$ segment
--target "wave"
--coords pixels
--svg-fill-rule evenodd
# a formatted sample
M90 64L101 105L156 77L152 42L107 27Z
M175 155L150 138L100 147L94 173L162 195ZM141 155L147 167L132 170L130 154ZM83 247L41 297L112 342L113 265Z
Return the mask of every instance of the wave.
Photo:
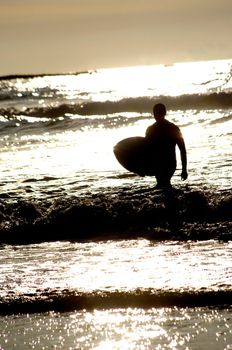
M28 108L24 108L23 112L14 108L4 108L0 109L0 115L8 119L19 116L23 116L39 118L48 118L50 119L62 117L70 115L90 116L97 115L108 115L118 113L134 112L139 113L151 113L154 104L161 101L166 105L169 110L183 110L224 109L228 109L232 107L232 92L219 92L221 93L183 95L179 96L160 96L148 97L126 98L116 101L112 101L96 102L92 101L84 102L80 102L68 104L64 103L57 106L38 107Z
M232 289L228 286L215 290L208 290L203 288L199 290L167 290L139 289L132 291L105 291L79 292L70 290L50 291L46 291L34 294L10 296L4 298L0 298L0 315L6 315L22 313L41 313L50 311L65 312L80 310L84 310L118 308L139 307L143 308L162 307L205 307L220 306L227 307L231 305Z
M211 125L219 124L232 120L232 115L229 115L224 117L218 118L210 122Z
M124 127L131 125L141 120L151 116L131 115L119 115L114 114L114 115L105 117L101 116L77 116L67 115L63 117L50 118L46 117L39 118L21 115L12 117L5 117L0 119L0 131L2 135L6 135L13 134L16 130L18 134L28 132L35 134L41 134L41 130L43 133L45 127L47 132L62 132L70 130L73 131L78 130L82 130L84 131L87 126L88 130L100 128L109 129Z
M126 189L92 194L84 193L83 196L29 201L21 199L13 200L2 194L0 200L0 244L25 244L41 242L62 240L75 241L121 239L133 239L137 237L144 237L151 240L202 240L217 239L225 241L232 240L232 224L231 220L232 204L232 197L230 189L216 193L202 190L193 190L186 187L186 189L161 190L147 189Z
M129 98L114 102L109 101L105 102L97 102L87 103L81 106L81 108L77 113L86 115L97 114L106 114L124 112L135 112L142 113L151 112L152 108L155 103L161 102L165 104L169 110L184 110L193 109L197 110L208 109L232 108L232 93L221 92L221 93L181 95L182 96L157 96L151 97Z

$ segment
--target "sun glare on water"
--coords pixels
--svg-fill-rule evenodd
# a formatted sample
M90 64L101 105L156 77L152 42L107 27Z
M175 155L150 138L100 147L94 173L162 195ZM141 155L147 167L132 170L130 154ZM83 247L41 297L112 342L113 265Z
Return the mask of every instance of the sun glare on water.
M76 99L86 101L86 100L99 101L116 101L123 98L132 98L145 96L149 97L158 96L176 96L181 94L200 93L205 92L206 88L218 91L227 78L231 74L229 64L226 68L224 60L220 61L183 63L177 63L169 66L164 65L144 66L103 69L87 73L75 74L56 76L39 77L23 83L19 81L15 84L20 93L22 87L28 90L35 90L34 94L38 88L46 90L47 87L57 92L57 97L69 101L70 103L75 102ZM231 79L228 79L227 86L231 88ZM225 73L218 74L220 71Z
M40 77L23 81L19 80L15 82L15 87L21 94L23 90L31 93L36 99L28 99L28 107L22 106L22 116L18 121L26 122L32 126L28 127L29 133L24 133L24 129L17 135L17 128L13 139L12 148L9 147L8 136L6 136L6 152L2 154L1 161L3 168L2 177L8 177L26 179L34 177L49 176L64 177L73 176L81 172L92 172L99 173L122 170L113 154L113 147L121 139L132 136L144 136L147 126L154 122L152 113L126 112L86 116L75 114L75 105L96 101L103 102L123 100L130 98L135 100L143 96L147 98L155 96L173 96L184 94L194 94L219 89L227 73L224 61L208 63L200 62L196 63L153 66L132 67L105 69L90 73L74 75ZM197 162L202 161L202 167L213 151L215 144L221 148L231 146L229 141L223 146L222 139L218 136L226 134L231 122L218 111L198 111L186 110L173 111L169 110L167 119L180 126L186 141L189 157L194 167ZM51 120L54 125L64 122L64 128L57 129L45 128L51 122L46 114L40 118L32 116L27 117L23 115L25 108L56 108L55 107L69 106L74 107L74 112ZM35 126L38 122L40 126L39 132ZM66 130L66 120L70 123ZM37 96L41 89L41 97ZM217 123L223 118L224 122ZM231 84L228 79L227 86ZM117 124L120 119L122 124ZM76 129L71 127L76 124Z

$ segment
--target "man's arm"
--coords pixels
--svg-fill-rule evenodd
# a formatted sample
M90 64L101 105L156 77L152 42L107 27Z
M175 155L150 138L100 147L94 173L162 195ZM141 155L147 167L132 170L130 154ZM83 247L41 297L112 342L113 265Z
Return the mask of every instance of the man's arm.
M182 180L186 180L188 178L187 167L187 154L184 140L182 135L180 131L177 143L178 146L180 151L182 167L181 178Z
M152 135L153 125L151 125L147 127L145 134L145 138L147 138Z

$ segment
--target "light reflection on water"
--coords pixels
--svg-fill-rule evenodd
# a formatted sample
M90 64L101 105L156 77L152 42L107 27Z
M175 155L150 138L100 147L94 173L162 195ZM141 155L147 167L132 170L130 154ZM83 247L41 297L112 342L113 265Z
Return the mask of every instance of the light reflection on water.
M190 290L202 288L211 289L218 289L221 285L230 286L232 278L231 264L232 242L220 243L215 241L180 243L171 242L161 243L155 243L143 239L132 241L112 241L96 243L46 243L42 244L16 247L7 246L1 249L0 265L1 269L0 283L2 295L11 291L23 293L34 293L38 290L51 289L63 289L67 288L87 292L97 290L133 290L137 288L142 288Z
M230 350L232 342L232 314L230 309L214 310L203 308L183 309L175 308L147 309L124 309L96 310L89 312L84 311L63 314L55 313L20 316L10 316L0 319L0 330L1 334L0 343L4 350L19 349L27 350L32 348L41 349L60 349L105 350L112 349L116 350L153 349L161 350L170 349L210 349L214 350L225 349Z
M72 100L79 99L97 101L102 101L109 100L114 101L122 98L161 95L166 95L175 96L181 94L205 93L207 91L220 91L221 87L231 89L231 60L218 60L216 61L205 61L199 62L179 63L168 66L163 65L149 66L130 67L107 69L103 69L87 74L40 77L23 81L18 80L15 84L16 90L20 93L31 92L35 98L38 94L46 99L55 95L65 99ZM54 105L54 99L51 100Z
M18 146L14 145L1 155L0 163L2 170L1 182L5 184L1 191L17 191L20 187L24 193L24 181L32 179L39 180L44 177L54 177L56 189L64 185L67 192L72 195L74 182L82 186L85 182L88 188L93 190L94 186L105 187L110 187L123 185L123 180L117 181L113 180L111 174L129 174L116 160L113 154L113 146L122 138L138 135L143 136L148 125L153 124L153 118L148 116L130 125L116 129L108 128L86 128L84 132L79 130L75 131L66 131L61 133L40 135L41 140L36 141L37 136L33 135L23 136ZM230 166L232 141L229 132L232 121L229 119L219 125L210 123L218 118L218 114L205 111L198 114L188 112L186 118L177 112L170 112L169 120L174 120L180 126L185 138L188 155L188 166L189 178L187 184L216 186L224 188L231 188L231 175ZM173 184L180 184L180 158L179 151L177 148L177 170L173 179ZM34 193L41 188L41 184L35 181L31 186ZM152 177L141 178L137 176L136 181L155 182ZM54 183L43 181L42 186L48 189ZM190 124L183 126L188 119ZM201 118L205 122L198 122ZM135 182L134 178L131 183Z
M62 289L67 288L86 291L119 289L129 291L137 288L172 289L220 289L231 285L232 276L231 265L232 242L153 243L145 240L75 244L65 243L54 243L16 247L1 247L0 264L0 295L35 293L48 289ZM63 193L76 194L81 186L92 190L103 187L123 186L124 178L116 179L117 175L126 173L117 162L112 153L113 145L123 138L136 135L144 136L145 128L154 121L148 114L125 113L121 115L127 122L118 122L117 113L108 124L107 115L86 120L85 127L78 127L81 116L67 115L58 120L60 126L53 120L50 126L46 117L37 124L36 118L23 116L26 122L25 126L19 117L15 126L13 120L0 142L5 146L1 153L1 191L6 193L15 192L17 199L29 189L34 200L38 194L43 197L56 190L60 198ZM203 349L231 349L231 310L185 309L130 309L72 313L6 317L0 319L0 345L5 349L53 348L110 349L168 349ZM217 62L217 69L210 63L193 64L191 69L186 65L162 66L137 69L107 70L79 76L57 77L32 79L20 86L14 85L18 96L30 96L19 100L5 102L6 107L15 106L23 111L28 107L53 106L74 102L117 100L128 97L154 96L219 92L220 88L231 89L231 78L224 84L230 71L230 64L226 70L223 62ZM189 185L207 184L227 188L231 188L231 110L169 111L168 119L180 126L186 140L189 162ZM127 184L141 183L148 184L155 179L148 178L124 179ZM173 180L174 184L179 183L179 169ZM66 116L75 123L66 125ZM133 115L137 116L133 122L128 121Z

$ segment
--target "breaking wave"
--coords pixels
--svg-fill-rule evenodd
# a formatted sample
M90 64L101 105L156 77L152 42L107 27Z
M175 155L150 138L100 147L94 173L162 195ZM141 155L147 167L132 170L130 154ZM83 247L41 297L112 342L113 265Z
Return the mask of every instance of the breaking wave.
M0 243L25 244L38 242L63 240L76 241L116 239L133 239L137 237L143 237L153 240L201 240L216 239L228 241L232 239L232 224L231 220L232 204L232 197L230 191L226 190L215 193L209 191L188 189L184 190L178 189L166 191L147 189L124 189L120 191L88 194L78 197L70 197L29 201L21 200L0 199Z
M17 116L21 115L39 118L56 118L63 117L66 115L80 115L84 116L99 115L107 115L117 113L129 112L146 113L150 113L154 104L161 101L166 105L169 110L185 110L192 109L196 110L213 109L223 109L232 108L232 92L219 92L221 93L197 94L174 96L160 96L148 97L126 98L116 101L105 101L103 102L91 101L68 104L64 103L56 106L39 107L27 108L22 111L19 111L13 108L8 109L3 107L0 111L0 115L7 117Z
M138 289L130 291L105 291L83 292L68 290L51 290L39 292L35 294L12 295L5 298L0 298L0 315L7 315L21 313L41 313L50 311L65 312L80 310L84 310L117 308L140 307L144 308L161 307L183 307L224 306L231 306L232 289L227 286L223 286L224 288L216 290L208 290L203 288L199 290L168 290Z

